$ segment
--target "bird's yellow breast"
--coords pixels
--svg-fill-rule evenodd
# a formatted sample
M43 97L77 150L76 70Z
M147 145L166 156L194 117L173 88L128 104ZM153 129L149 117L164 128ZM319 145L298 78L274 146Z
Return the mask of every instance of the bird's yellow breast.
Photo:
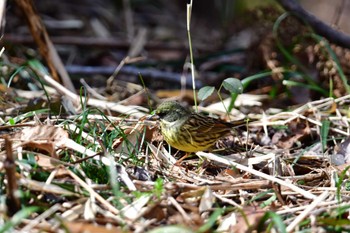
M190 133L188 128L183 126L183 122L173 122L161 121L161 131L164 138L167 142L169 144L173 147L179 150L187 152L195 152L205 150L209 148L214 145L216 140L212 140L208 139L203 141L196 141Z

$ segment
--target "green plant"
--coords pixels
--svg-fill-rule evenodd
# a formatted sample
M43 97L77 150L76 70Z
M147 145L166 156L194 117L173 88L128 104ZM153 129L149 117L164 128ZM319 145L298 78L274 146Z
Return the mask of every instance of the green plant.
M233 97L233 95L237 95L242 93L243 91L243 85L240 80L239 80L235 78L228 78L224 80L217 91L217 93L222 103L222 100L223 102L220 92L221 94L221 89L223 88L230 92L231 94L232 99ZM211 86L203 86L198 92L198 97L200 100L204 100L210 96L211 95L212 95L215 90L215 87ZM227 112L230 112L232 109L234 104L234 100L231 108L231 102L228 109L225 108Z
M264 226L264 223L265 225L266 221L271 220L271 221L268 225L266 232L270 232L272 227L275 226L277 231L282 233L287 232L286 229L286 227L281 217L277 214L271 211L267 211L264 215L260 220L257 228L258 232L265 232L265 230L263 230Z
M164 180L160 178L159 178L155 181L154 185L153 192L156 196L159 200L161 196L164 191Z

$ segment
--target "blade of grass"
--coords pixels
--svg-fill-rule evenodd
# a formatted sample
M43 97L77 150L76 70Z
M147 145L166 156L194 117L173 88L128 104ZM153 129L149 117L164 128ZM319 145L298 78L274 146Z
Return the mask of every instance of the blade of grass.
M341 198L341 186L342 188L344 178L347 176L347 172L350 168L350 166L347 166L341 173L337 181L336 182L336 186L337 188L336 193L336 197L338 202L341 203L342 199Z
M10 77L7 84L7 87L10 87L13 79L15 78L17 74L21 72L25 67L26 66L21 66L17 68Z
M216 209L210 216L205 224L200 227L197 231L197 233L199 233L208 232L210 229L215 223L218 218L223 214L224 210L222 209Z
M22 220L26 218L33 213L38 211L39 209L39 208L35 206L30 206L32 207L26 207L21 210L14 215L11 219L2 226L0 226L0 233L10 232L9 230L15 227L20 224Z
M187 4L187 32L189 44L190 57L191 67L192 84L193 90L193 94L195 109L198 113L197 100L196 93L195 78L193 53L192 46L191 36L190 29L190 25L192 10L193 0L191 0L189 4Z
M286 86L297 86L310 89L311 90L317 91L323 94L327 95L328 93L328 92L318 86L308 84L300 82L298 82L290 80L283 80L282 84Z
M8 122L8 124L13 125L19 122L20 121L33 116L35 115L49 112L49 109L38 109L40 110L31 111L17 116L13 118L10 118Z
M263 230L265 222L270 219L271 221L267 230L266 231L267 232L269 232L272 230L270 229L272 226L276 226L277 230L277 232L285 233L287 232L286 227L281 217L277 214L273 212L269 211L268 210L260 220L257 228L258 232L265 232L265 231Z
M327 139L330 127L330 121L326 120L324 120L323 122L322 120L321 133L321 139L322 149L322 153L324 154L327 144Z

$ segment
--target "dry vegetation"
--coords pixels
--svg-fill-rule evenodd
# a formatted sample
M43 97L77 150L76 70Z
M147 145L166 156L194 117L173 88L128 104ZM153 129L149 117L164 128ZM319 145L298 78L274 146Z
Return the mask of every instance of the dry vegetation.
M225 11L230 6L205 2L211 6L201 10L200 3L195 2L191 29L197 73L197 87L212 86L218 89L225 78L234 77L241 79L245 90L238 97L223 90L200 102L199 111L230 121L247 120L236 128L236 134L218 141L216 150L210 152L198 152L180 165L174 163L184 154L170 148L162 139L157 123L148 121L146 117L163 99L175 99L193 106L189 64L185 61L188 54L185 4L152 1L139 4L134 1L84 1L33 1L41 14L25 9L35 22L44 20L47 30L35 40L39 53L33 45L32 37L28 30L38 30L36 22L29 26L25 22L18 1L9 2L6 18L7 22L1 54L0 115L0 232L264 232L341 232L350 230L348 165L350 161L349 150L349 110L350 96L347 84L349 51L329 43L312 33L308 27L290 17L281 18L283 11L274 5L247 9L243 8L241 13ZM228 114L223 106L233 103L235 108ZM50 44L49 37L56 46L57 51ZM56 57L55 52L59 53L63 63Z

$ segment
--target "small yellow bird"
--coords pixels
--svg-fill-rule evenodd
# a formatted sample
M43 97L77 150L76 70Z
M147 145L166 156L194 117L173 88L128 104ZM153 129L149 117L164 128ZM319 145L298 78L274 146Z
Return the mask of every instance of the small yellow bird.
M161 133L168 144L177 149L188 153L207 150L213 146L218 139L231 133L232 128L234 124L222 121L221 120L206 116L193 112L175 101L168 101L163 103L155 110L155 114L152 119L160 119Z

